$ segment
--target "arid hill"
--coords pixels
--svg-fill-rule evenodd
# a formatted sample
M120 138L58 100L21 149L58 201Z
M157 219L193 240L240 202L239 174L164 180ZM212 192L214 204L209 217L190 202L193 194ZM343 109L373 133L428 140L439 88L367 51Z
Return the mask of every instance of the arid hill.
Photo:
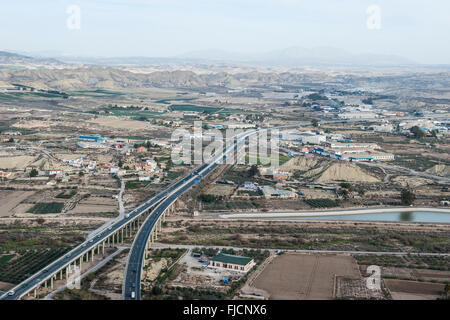
M380 179L370 174L360 167L358 165L348 162L322 158L300 156L290 160L281 166L281 169L293 172L296 177L307 179L305 180L322 183L342 181L355 182L380 182Z

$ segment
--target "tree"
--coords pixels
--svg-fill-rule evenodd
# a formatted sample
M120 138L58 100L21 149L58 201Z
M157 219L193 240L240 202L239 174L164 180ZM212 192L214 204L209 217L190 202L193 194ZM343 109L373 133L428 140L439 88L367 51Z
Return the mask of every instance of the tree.
M344 198L344 199L348 200L349 198L349 194L350 194L348 190L346 189L340 189L340 192Z
M343 188L347 189L351 189L352 187L350 183L346 182L342 182L341 184L340 182L340 186Z
M411 191L407 189L403 189L401 192L401 198L402 204L407 205L412 205L415 199L415 194Z
M414 127L410 128L410 132L413 134L414 138L419 139L424 137L425 135L425 134L421 128L417 126L412 126Z
M258 172L258 168L257 165L253 164L255 165L252 165L250 169L248 171L248 176L251 177L255 176Z
M33 168L30 172L29 176L32 177L36 177L38 174L38 170L34 169Z
M318 127L319 125L319 123L317 119L313 119L311 122L313 126L314 127Z
M152 294L155 295L160 295L162 293L162 289L158 286L154 286L152 289Z
M437 138L437 135L438 131L439 130L435 129L431 131L431 135L433 138Z

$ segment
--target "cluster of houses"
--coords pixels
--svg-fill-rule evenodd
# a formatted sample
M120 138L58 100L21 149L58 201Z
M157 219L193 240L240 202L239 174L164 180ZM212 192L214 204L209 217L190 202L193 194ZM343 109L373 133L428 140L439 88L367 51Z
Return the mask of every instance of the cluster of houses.
M426 119L415 119L413 120L406 120L399 123L399 131L405 134L409 134L411 128L416 126L420 128L423 132L429 132L436 131L438 135L445 135L449 134L449 128L448 130L449 123L444 121L437 121Z

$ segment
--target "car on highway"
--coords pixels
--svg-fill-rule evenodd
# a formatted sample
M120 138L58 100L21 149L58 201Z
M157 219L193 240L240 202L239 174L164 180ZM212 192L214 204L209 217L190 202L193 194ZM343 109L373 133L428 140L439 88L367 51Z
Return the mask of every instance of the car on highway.
M126 214L125 217L125 218L129 218L130 216L130 214Z
M109 227L108 230L112 230L112 227Z
M8 296L12 296L16 293L15 292L14 290L10 290L8 293Z
M49 270L48 269L44 269L43 271L44 273L48 273Z

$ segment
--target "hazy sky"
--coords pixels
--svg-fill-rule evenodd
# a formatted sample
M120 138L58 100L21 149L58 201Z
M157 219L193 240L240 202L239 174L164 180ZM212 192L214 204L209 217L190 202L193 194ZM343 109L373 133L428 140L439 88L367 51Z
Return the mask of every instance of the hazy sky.
M342 48L354 53L379 53L400 55L421 63L450 64L450 0L444 0L298 0L68 0L15 0L2 2L0 6L0 49L6 50L34 52L53 51L74 55L115 56L172 56L191 51L211 49L219 49L234 52L255 53L297 46L308 48L322 46ZM370 5L377 5L380 10L381 28L369 29L366 22L369 16L366 11ZM69 29L66 22L70 15L66 12L69 5L77 5L80 9L80 29Z

